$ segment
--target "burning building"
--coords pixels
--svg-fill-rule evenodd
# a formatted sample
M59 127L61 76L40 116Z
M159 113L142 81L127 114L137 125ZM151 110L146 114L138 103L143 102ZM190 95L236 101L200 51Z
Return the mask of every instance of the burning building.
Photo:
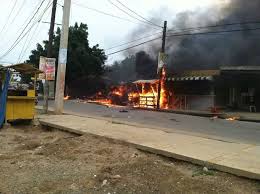
M168 109L168 105L167 98L168 100L166 85L166 72L164 68L162 70L162 77L159 81L159 79L147 80L138 80L132 83L135 85L135 90L130 92L128 95L129 97L129 101L134 107L149 108L155 108L157 107L158 97L158 90L159 84L161 85L160 94L160 99L159 103L161 109Z
M152 108L156 108L157 104L158 85L159 81L158 79L153 79L155 80L138 80L132 83L134 84L134 89L128 94L128 98L129 102L133 107Z
M106 104L111 104L154 109L157 107L158 93L158 85L161 84L160 101L160 109L184 110L217 111L223 109L241 110L255 112L260 110L260 88L259 84L260 78L260 67L252 66L227 66L214 70L208 70L186 71L173 75L167 75L165 70L163 68L162 79L138 80L131 83L112 88L107 96L105 96L100 93L94 99L95 102Z
M94 102L103 104L107 105L111 104L136 107L143 108L156 108L158 99L158 87L160 82L161 87L160 94L160 107L163 109L168 109L166 82L166 73L164 69L162 75L162 80L157 79L147 80L138 80L131 83L118 86L111 87L111 89L108 94L109 95L105 95L101 92L99 92L91 99L89 99L89 102Z

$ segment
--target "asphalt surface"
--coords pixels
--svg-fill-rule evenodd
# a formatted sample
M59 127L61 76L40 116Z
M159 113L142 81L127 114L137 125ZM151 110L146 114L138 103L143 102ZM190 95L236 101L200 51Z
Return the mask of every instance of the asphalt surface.
M64 111L68 113L77 115L86 116L101 117L105 119L110 119L115 122L126 122L131 124L136 125L153 128L154 129L163 130L169 133L180 133L203 137L224 141L240 143L247 143L256 145L260 145L260 123L247 122L239 121L229 121L221 119L212 119L204 117L185 115L170 113L152 111L140 110L135 110L131 108L123 107L111 107L109 108L105 106L89 103L81 103L74 101L65 101L64 107ZM49 102L50 107L53 107L53 101Z

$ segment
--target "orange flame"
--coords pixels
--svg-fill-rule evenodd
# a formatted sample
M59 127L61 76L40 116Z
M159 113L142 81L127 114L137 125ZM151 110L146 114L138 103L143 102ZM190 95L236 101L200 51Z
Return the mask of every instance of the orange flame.
M145 86L145 84L141 84L141 92L132 92L128 94L128 100L131 102L133 102L133 106L135 107L150 108L155 108L157 107L158 91L158 83L156 84L149 84L147 82ZM164 67L162 70L162 77L160 81L161 86L160 97L160 108L163 109L168 109L168 101L166 85L166 72Z
M126 92L126 87L122 85L123 86L115 87L113 88L111 92L112 95L114 95L122 97Z
M239 117L229 117L231 118L226 118L227 121L234 121L239 120Z
M128 101L132 106L136 107L149 108L154 108L154 110L157 106L158 92L158 88L159 82L155 83L144 83L137 85L137 89L138 87L140 89L136 91L128 92L129 88L127 86L123 85L116 87L111 88L111 90L107 98L105 97L102 98L102 92L98 92L94 100L90 100L87 102L92 102L102 104L109 106L113 105L112 96L116 96L120 98L124 98L126 94L127 97L128 95ZM160 82L161 86L160 97L160 108L163 109L167 109L169 108L168 103L168 92L166 88L166 72L164 67L162 70L162 74Z
M64 100L69 100L70 96L68 95L64 97Z
M89 100L86 102L93 103L97 103L109 106L110 105L112 105L112 101L109 99L98 99L94 100Z
M167 97L166 82L166 73L165 68L162 68L162 76L160 82L161 82L160 85L161 83L160 99L160 108L163 109L168 109L168 101Z

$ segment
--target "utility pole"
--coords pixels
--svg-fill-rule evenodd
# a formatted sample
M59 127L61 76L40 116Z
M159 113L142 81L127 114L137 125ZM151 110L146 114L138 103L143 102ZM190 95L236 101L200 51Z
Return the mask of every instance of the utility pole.
M161 91L161 85L162 75L162 71L164 67L163 67L159 69L159 77L158 90L157 105L157 109L160 109L160 105ZM167 21L164 21L163 33L162 40L162 45L161 52L163 56L165 53L165 47L166 39L167 25Z
M58 64L57 79L56 83L55 102L55 113L58 114L62 114L63 112L64 97L65 77L66 72L67 54L68 41L69 27L70 10L71 4L71 0L64 0L63 16L61 36L59 54Z
M57 0L53 0L52 11L50 26L49 33L49 38L47 52L47 58L51 58L52 56L52 52L53 40L54 32L55 20L56 14ZM45 76L44 93L44 102L43 109L45 114L49 113L48 112L48 107L49 89L49 81L48 81L46 76Z

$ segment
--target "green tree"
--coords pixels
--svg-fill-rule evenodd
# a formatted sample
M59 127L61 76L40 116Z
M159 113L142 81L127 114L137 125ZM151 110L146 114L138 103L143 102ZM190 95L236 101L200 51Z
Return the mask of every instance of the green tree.
M78 82L79 80L83 80L87 82L86 80L100 78L104 74L105 70L104 64L107 58L104 52L104 50L99 48L99 44L92 47L89 46L88 35L88 29L87 25L82 23L79 26L76 22L75 25L70 27L69 30L68 55L67 67L66 72L66 87L73 88L74 83ZM43 41L43 45L38 43L35 50L32 50L27 62L34 64L38 67L39 65L39 60L40 56L46 56L47 50L48 40ZM53 57L58 58L61 31L59 27L55 34L53 42Z

